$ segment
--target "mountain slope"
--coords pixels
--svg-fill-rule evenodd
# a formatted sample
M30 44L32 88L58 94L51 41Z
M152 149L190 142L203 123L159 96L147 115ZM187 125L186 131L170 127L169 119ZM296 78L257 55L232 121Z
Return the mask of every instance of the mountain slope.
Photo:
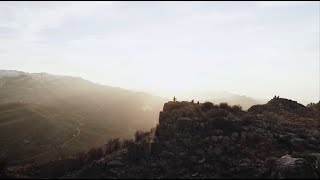
M0 154L5 153L10 162L16 162L36 156L58 146L69 139L77 126L76 120L68 116L62 114L58 115L50 110L34 104L14 103L0 105Z
M96 84L80 78L75 77L51 75L44 73L37 73L33 74L16 71L0 71L0 106L2 103L4 109L11 107L7 104L14 103L22 103L25 105L17 104L16 106L21 108L7 110L12 112L3 111L3 118L6 117L3 123L10 122L11 126L18 125L23 122L25 127L33 126L34 123L43 122L43 126L50 127L52 131L56 132L54 136L65 141L66 137L71 138L79 125L78 122L81 121L81 134L71 142L64 146L62 151L67 155L73 152L77 152L99 144L104 143L107 139L116 137L125 138L133 137L133 133L139 129L149 129L156 124L158 112L161 108L161 104L165 101L162 99L145 93L135 92L119 88L110 87ZM34 113L38 116L35 121L12 122L19 121L14 117L18 116L23 116L29 118L29 114L25 111L30 111L30 107L36 107L42 111ZM12 131L3 131L0 136L0 139L4 139L9 136L14 136L16 131L26 134L34 133L32 129L23 128ZM67 126L69 119L74 119L72 128ZM24 154L14 157L15 160L25 158ZM46 136L52 132L43 131L40 136ZM32 155L36 153L26 150L25 155ZM4 148L0 148L1 152L6 150ZM54 143L48 140L47 144ZM53 121L51 117L55 117ZM56 156L60 156L58 152ZM2 126L9 126L10 124Z

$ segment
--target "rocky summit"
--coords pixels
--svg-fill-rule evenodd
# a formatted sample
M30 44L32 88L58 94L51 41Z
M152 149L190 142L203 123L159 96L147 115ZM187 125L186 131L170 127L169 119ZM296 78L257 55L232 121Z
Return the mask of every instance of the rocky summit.
M253 106L247 111L243 111L240 106L229 106L226 102L216 105L209 102L201 103L185 102L168 102L164 104L163 111L159 112L159 124L149 132L137 132L134 140L111 140L103 147L94 149L72 158L63 159L45 164L32 164L25 166L8 167L5 171L5 178L15 178L19 177L28 178L182 178L186 179L193 178L197 179L210 178L245 178L249 179L256 178L268 179L299 178L307 178L320 179L320 136L319 103L308 106L304 106L294 101L282 98L276 97L266 104Z

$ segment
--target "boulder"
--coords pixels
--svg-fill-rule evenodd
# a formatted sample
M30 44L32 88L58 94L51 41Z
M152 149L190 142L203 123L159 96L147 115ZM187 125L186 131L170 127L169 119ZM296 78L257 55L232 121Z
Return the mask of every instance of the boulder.
M216 156L220 156L223 152L221 148L217 147L218 148L214 148L213 152Z
M204 155L205 153L205 151L201 149L198 149L194 152L198 155Z
M313 170L308 164L306 160L302 158L294 158L289 155L285 155L280 158L276 159L273 160L271 164L269 164L269 168L271 165L271 171L270 178L275 179L291 179L316 178L315 174Z
M205 162L206 160L207 159L203 158L197 162L200 164L201 164Z
M108 161L107 166L114 167L124 166L124 162L123 164L120 160L113 160L109 162Z
M231 136L231 139L234 141L238 139L239 135L239 133L235 132L233 132Z
M296 149L301 151L305 149L306 145L307 144L305 140L300 138L294 138L290 140L291 145L296 148Z
M215 135L211 136L211 140L214 142L217 142L218 140L218 136L213 136Z
M320 178L320 153L309 153L304 156L304 157L309 163L318 175L318 178Z

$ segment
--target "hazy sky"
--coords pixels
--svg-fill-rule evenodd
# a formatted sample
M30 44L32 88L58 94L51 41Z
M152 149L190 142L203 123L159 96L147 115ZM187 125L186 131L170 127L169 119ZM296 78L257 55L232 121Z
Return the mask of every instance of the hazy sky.
M45 72L55 74L79 76L92 81L107 85L151 92L157 95L168 97L203 91L223 90L249 96L265 98L272 98L275 94L301 101L319 101L319 68L319 16L320 6L319 2L0 2L0 69L13 69L31 72Z

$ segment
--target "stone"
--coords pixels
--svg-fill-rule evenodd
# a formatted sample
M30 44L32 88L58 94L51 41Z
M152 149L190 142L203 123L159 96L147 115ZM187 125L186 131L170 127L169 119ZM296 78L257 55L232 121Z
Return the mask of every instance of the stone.
M315 137L312 137L308 138L308 141L313 144L319 143L318 142L318 141Z
M241 133L241 138L240 136L241 140L241 141L245 141L247 137L246 134L247 133Z
M219 129L215 130L213 133L216 135L222 135L223 133L223 131Z
M107 166L117 167L120 166L124 166L124 163L120 162L122 161L117 160L113 160L109 162L108 161Z
M239 133L235 132L233 132L231 136L231 139L234 141L238 139L239 135Z
M215 142L219 141L218 140L218 136L211 136L211 140Z
M169 158L174 157L174 154L171 152L166 151L162 151L159 155L159 157L164 158Z
M198 175L198 172L197 172L193 174L192 173L192 177L194 177Z
M305 159L301 158L293 158L289 155L285 155L280 158L276 159L275 159L271 165L271 173L270 178L275 179L295 179L300 178L298 179L309 178L315 178L315 175L312 169L308 164Z
M198 161L198 157L196 156L191 156L190 155L189 160L194 163Z
M203 128L205 127L205 123L200 123L200 127Z
M312 136L318 139L319 141L320 139L320 131L316 130L315 129L312 133Z
M202 159L197 162L201 164L203 163L207 160L204 158L202 158Z
M304 150L304 149L306 145L306 141L304 139L298 138L294 138L290 140L291 145L297 149L300 150Z
M221 148L217 147L218 148L214 148L213 153L218 156L222 154L223 152Z
M152 163L149 165L153 168L157 167L157 164L156 163Z
M304 156L304 157L314 169L318 174L320 177L320 153L310 153Z
M198 149L195 151L197 155L204 155L205 153L205 151L201 149Z
M239 167L243 169L244 168L248 168L249 166L249 164L244 162L244 163L239 164Z

